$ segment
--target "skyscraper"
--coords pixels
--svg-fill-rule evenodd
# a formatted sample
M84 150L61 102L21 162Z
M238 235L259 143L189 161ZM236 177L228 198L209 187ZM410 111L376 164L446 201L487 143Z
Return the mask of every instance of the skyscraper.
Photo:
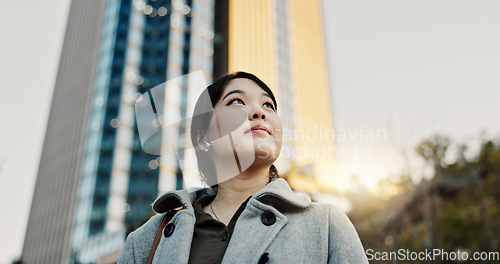
M280 106L280 116L283 121L284 133L284 146L278 162L281 168L288 169L290 159L300 166L307 166L311 168L318 181L330 183L334 181L332 174L336 158L334 146L331 101L321 7L321 1L285 0L275 0L271 1L229 1L228 71L244 69L258 75L276 91Z
M93 95L93 86L96 78L99 47L105 8L105 1L74 1L71 6L61 55L45 137L26 233L22 256L25 263L68 263L71 247L69 241L73 225L73 215L86 144L91 104Z
M331 127L328 84L319 2L294 0L260 0L256 1L230 0L121 0L96 1L72 0L41 160L22 256L25 263L41 263L96 262L100 257L121 248L127 234L147 220L153 213L149 205L161 192L183 188L182 171L179 164L142 151L133 105L138 97L152 88L166 81L201 69L207 82L228 71L243 70L255 73L277 91L284 128L293 133L318 123ZM190 91L184 90L173 101L179 103L165 106L165 110L173 107L185 116L190 106L181 103ZM282 167L286 168L287 159L295 159L300 165L315 162L314 157L294 154L284 158ZM291 140L285 141L285 148L293 150L307 143Z

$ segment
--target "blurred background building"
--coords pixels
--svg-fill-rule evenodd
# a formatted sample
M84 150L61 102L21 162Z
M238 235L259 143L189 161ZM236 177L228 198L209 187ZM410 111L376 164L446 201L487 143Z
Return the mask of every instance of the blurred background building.
M332 150L334 138L327 135L305 138L308 130L333 131L327 66L320 5L320 1L282 0L237 1L233 0L121 0L95 1L73 0L70 9L64 42L22 255L22 260L27 263L93 263L120 250L127 234L144 223L153 213L149 204L162 192L183 188L182 171L177 163L168 163L142 150L134 112L134 104L139 95L166 81L202 69L207 83L229 71L243 70L251 72L262 78L274 90L279 102L279 111L285 128L283 154L277 162L278 169L288 177L292 187L312 193L321 191L318 175L330 175L335 161L333 152L320 158L310 152L315 149ZM175 101L182 102L188 90ZM178 109L188 109L188 105L178 104Z

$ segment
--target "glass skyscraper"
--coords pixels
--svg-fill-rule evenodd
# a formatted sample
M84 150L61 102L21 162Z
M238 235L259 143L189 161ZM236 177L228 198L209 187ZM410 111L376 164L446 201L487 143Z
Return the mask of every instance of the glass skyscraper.
M26 263L96 263L103 256L120 250L128 233L141 225L153 215L150 204L158 195L166 191L183 188L182 171L175 160L167 160L147 153L142 149L133 107L138 97L154 87L176 77L202 70L207 83L228 71L243 70L255 73L276 90L285 129L292 131L309 124L303 113L304 109L314 116L313 120L331 127L327 73L322 34L320 3L316 1L280 0L233 1L227 0L115 0L100 1L72 0L40 165L21 259ZM171 101L177 102L176 108L186 117L186 109L192 107L183 103L190 90L184 91ZM293 149L296 143L290 139L283 147Z

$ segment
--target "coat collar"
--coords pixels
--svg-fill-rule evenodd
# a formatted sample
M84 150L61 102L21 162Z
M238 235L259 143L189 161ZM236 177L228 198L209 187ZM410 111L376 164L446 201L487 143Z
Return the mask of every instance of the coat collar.
M282 178L273 178L270 183L269 183L254 194L250 199L255 199L264 203L279 207L283 206L294 207L299 209L308 207L310 205L311 201L310 197L298 195L293 192L287 182ZM194 201L201 196L206 195L214 194L214 190L206 188L207 189L194 189L186 190L186 189L168 192L162 195L155 200L152 205L154 211L161 214L180 207L185 208L191 208Z

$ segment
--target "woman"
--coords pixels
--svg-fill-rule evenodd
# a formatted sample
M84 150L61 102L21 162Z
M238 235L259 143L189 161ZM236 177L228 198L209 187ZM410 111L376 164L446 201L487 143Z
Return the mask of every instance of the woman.
M281 148L282 124L277 112L277 103L271 90L259 78L249 73L238 72L224 75L207 88L197 102L191 128L191 140L195 147L200 173L211 188L190 192L184 190L169 192L158 198L153 204L153 208L158 214L128 236L119 263L147 263L155 238L159 239L156 250L150 255L155 263L368 263L359 238L349 219L332 205L312 203L310 198L295 194L284 179L279 178L273 163L278 156ZM206 111L208 103L213 107L213 111Z

